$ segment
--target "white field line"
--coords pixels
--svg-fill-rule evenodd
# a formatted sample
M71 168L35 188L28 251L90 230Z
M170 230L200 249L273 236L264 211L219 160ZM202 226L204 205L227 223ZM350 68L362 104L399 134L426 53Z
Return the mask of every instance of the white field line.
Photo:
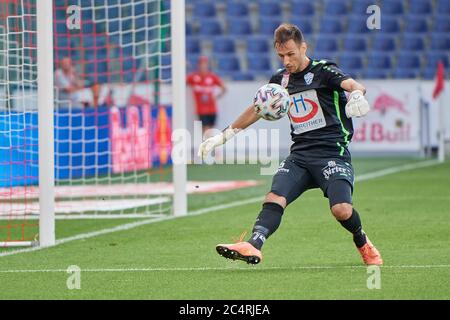
M140 221L125 224L114 227L92 232L82 234L57 240L55 246L66 243L78 240L82 240L111 233L128 230L145 225L168 220L193 216L212 212L259 202L263 200L263 196L232 202L227 204L213 206L195 211L189 212L187 216L177 217L179 216L171 216ZM387 175L415 169L427 167L439 164L438 160L430 160L421 162L403 165L386 169L379 170L374 172L360 175L355 181L364 181L373 179ZM0 254L0 258L6 256L14 255L16 254L41 250L47 247L33 247L31 248L13 250L1 253Z
M273 266L275 267L258 267L254 266L242 267L200 267L178 268L151 267L147 268L88 268L79 270L82 272L101 273L105 273L109 272L113 273L152 272L187 272L210 271L233 271L237 270L246 271L264 271L277 270L284 271L307 270L326 270L333 269L337 270L342 269L365 269L370 266L359 265L357 266L303 266L281 267ZM380 266L381 269L450 269L450 265L388 265L386 266ZM69 269L25 269L21 270L14 269L10 270L0 270L0 274L31 273L67 273Z

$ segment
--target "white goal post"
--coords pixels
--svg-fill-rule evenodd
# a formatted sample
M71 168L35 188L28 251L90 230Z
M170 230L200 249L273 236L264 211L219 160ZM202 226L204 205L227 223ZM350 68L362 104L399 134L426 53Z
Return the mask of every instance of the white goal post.
M187 162L170 162L170 149L177 141L171 141L170 132L186 129L185 0L122 0L117 2L82 0L6 0L0 9L7 8L0 16L0 130L7 138L0 141L0 162L11 168L0 171L0 247L28 246L33 245L47 247L56 244L55 229L57 219L96 219L101 223L104 219L127 218L158 218L169 215L180 216L187 215ZM62 95L57 73L65 58L71 61L76 71L85 82L77 92L82 105L77 105ZM78 9L81 25L78 30L71 30L68 18ZM34 76L29 78L25 75L27 67ZM164 177L163 171L171 171ZM26 56L32 50L31 58Z

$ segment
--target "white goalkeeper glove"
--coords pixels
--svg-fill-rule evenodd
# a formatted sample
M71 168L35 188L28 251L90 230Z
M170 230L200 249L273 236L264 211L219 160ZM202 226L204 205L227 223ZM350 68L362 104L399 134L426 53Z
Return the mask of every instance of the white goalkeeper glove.
M211 151L218 146L220 146L233 137L241 130L238 129L234 129L230 126L231 127L226 128L223 132L207 139L201 143L198 152L198 156L202 158L206 158Z
M348 100L348 102L345 107L346 116L349 118L354 117L362 117L364 116L370 111L370 107L368 102L365 98L363 92L360 90L355 90L350 93Z

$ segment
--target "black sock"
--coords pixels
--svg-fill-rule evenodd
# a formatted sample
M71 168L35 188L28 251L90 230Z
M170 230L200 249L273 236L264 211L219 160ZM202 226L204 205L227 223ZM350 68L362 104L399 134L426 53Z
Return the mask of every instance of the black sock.
M358 212L354 209L353 208L352 214L350 218L344 221L339 221L342 226L353 234L353 240L355 244L358 248L362 247L367 241L364 233L362 230L362 226L360 218Z
M260 250L263 245L265 241L270 235L276 231L280 224L284 209L280 204L268 202L263 204L263 208L258 217L255 223L254 227L252 231L253 233L248 242L256 248Z

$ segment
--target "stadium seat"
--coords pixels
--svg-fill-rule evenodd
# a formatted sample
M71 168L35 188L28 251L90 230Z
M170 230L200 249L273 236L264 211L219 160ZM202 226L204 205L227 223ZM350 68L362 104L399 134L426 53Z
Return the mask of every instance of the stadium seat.
M99 73L106 74L108 71L108 65L107 61L99 61L101 62L96 62L96 72Z
M349 10L348 6L346 1L338 0L331 0L325 3L325 5L324 14L332 16L337 15L344 15L348 14Z
M56 21L60 21L64 20L65 22L66 16L66 10L65 12L64 7L58 7L56 3L54 8L55 14L55 19ZM84 14L83 17L84 19Z
M98 74L96 80L98 84L107 84L109 82L108 78L108 74Z
M403 50L416 51L420 51L424 49L424 41L423 37L413 34L405 34L402 41L401 49Z
M94 36L86 36L82 37L82 44L83 48L89 49L87 48L93 48L94 46L94 41L95 43Z
M367 27L367 18L363 16L359 15L352 15L348 20L348 28L347 32L350 33L355 33L360 34L367 33L370 31Z
M85 36L86 35L94 33L95 25L92 21L84 21L86 22L82 23L82 32Z
M108 19L118 19L120 16L119 7L117 6L111 6L107 8L107 15Z
M54 52L55 60L60 60L65 57L69 57L71 55L71 51L73 50L65 49L55 49ZM71 58L73 59L72 56Z
M313 50L310 56L314 59L319 60L324 59L334 61L336 60L337 52L335 51L325 51Z
M134 13L136 16L143 15L146 13L146 8L145 3L139 3L139 2L133 5ZM89 6L88 4L87 6Z
M449 15L450 13L450 1L446 0L437 0L436 9L436 13L442 14L446 14Z
M262 17L281 16L282 12L281 4L277 1L270 1L262 0L257 2L258 6L259 16Z
M255 75L252 73L237 72L233 73L231 77L233 81L251 81L255 80Z
M193 30L192 25L191 23L187 21L185 27L185 32L187 36L192 35L193 35Z
M98 35L97 34L94 38L95 45L97 48L100 47L105 47L107 44L108 40L106 36Z
M199 2L195 3L193 11L193 15L198 18L211 18L216 16L216 11L215 2L205 1L201 1L203 2Z
M295 16L302 17L306 15L309 16L313 16L315 13L315 9L314 4L310 2L312 1L306 0L294 0L291 2L290 11L292 16Z
M314 34L313 33L313 19L293 16L289 21L291 23L298 26L302 31L303 35L308 39L308 35Z
M348 36L343 39L343 49L347 51L358 51L358 52L367 50L367 45L366 38L364 37L356 37L352 35L353 36Z
M318 51L337 51L338 49L338 44L336 38L331 36L325 36L321 35L317 37L316 42L314 49Z
M374 38L372 44L372 49L378 51L392 51L396 49L396 45L395 38L396 37L377 33Z
M224 37L217 37L213 39L212 46L213 52L221 54L226 53L235 53L235 45L234 38Z
M268 55L256 54L248 54L247 57L247 62L248 70L254 72L267 71L271 71L272 69L270 59Z
M342 52L339 57L338 61L339 63L339 67L345 72L347 72L347 70L356 70L360 71L363 67L363 63L361 55L354 54L350 52L346 53Z
M393 78L398 79L414 79L419 77L421 75L420 74L419 70L413 69L407 69L399 67L398 67L393 71L392 76Z
M417 33L423 33L428 32L428 25L425 17L418 15L411 15L406 17L405 21L404 32Z
M395 17L383 17L381 20L381 29L380 31L384 33L399 33L400 31L400 27L399 20Z
M269 52L269 46L267 37L251 37L246 41L247 51L249 53L254 53L258 52L265 53Z
M437 33L431 35L431 39L430 48L433 50L450 50L450 35L446 33Z
M273 36L275 30L282 22L281 20L276 18L272 19L268 18L260 18L259 23L258 33L262 35Z
M225 72L232 71L240 71L240 63L237 57L233 56L218 56L217 58L216 56L217 64L217 69L221 71L227 71Z
M397 58L397 68L412 69L420 69L421 63L419 54L408 52L402 51L398 53Z
M402 0L390 0L386 1L382 1L381 4L381 10L382 14L396 15L400 15L404 13L403 3Z
M246 16L249 14L249 10L248 6L245 2L233 1L231 2L225 2L226 4L226 15L228 16L235 17L239 17Z
M450 16L448 15L438 15L434 17L433 33L434 32L443 32L450 33Z
M56 22L56 33L59 34L66 34L70 31L67 28L65 21L60 21Z
M186 50L187 54L200 54L201 50L200 41L196 38L191 38L187 37L186 40Z
M439 61L443 62L445 67L448 68L449 66L449 62L448 53L446 52L434 52L430 51L432 52L428 52L425 54L426 64L426 68L437 68Z
M341 33L343 28L342 27L342 20L338 18L323 17L320 23L320 33L325 33L330 34L337 33Z
M374 68L370 68L363 72L363 77L367 79L385 79L390 77L390 72L387 70L380 69Z
M160 78L161 80L166 81L170 80L172 77L171 70L173 69L169 68L162 68L160 72Z
M199 55L191 54L187 56L186 66L187 72L191 72L197 69L198 59L199 59Z
M423 78L427 80L431 80L435 79L436 73L436 67L429 67L424 69L421 74Z
M252 34L252 27L248 19L242 18L228 18L227 20L228 32L230 35L241 36L246 36Z
M161 65L162 67L166 67L171 66L171 56L170 54L168 55L161 55L160 62L161 60Z
M221 35L222 33L222 27L220 23L215 19L202 19L200 23L199 30L199 35L206 36L214 36Z
M137 30L146 28L146 22L147 20L145 16L139 16L134 19L134 30Z
M55 47L59 49L62 48L67 48L71 45L70 44L69 38L68 38L64 36L56 36L55 39L56 39L55 43Z
M133 56L133 54L134 50L132 45L128 46L124 46L120 47L120 51L119 56L123 57L124 58L129 58Z
M391 59L390 55L386 54L378 53L373 53L375 54L371 54L368 58L368 69L388 69L392 67Z
M362 14L366 15L367 13L367 8L375 3L375 1L373 0L353 0L350 2L351 6L351 13L356 15L360 15Z
M135 60L131 58L126 58L128 59L124 59L121 65L124 72L130 72L135 69Z
M424 15L431 14L432 12L432 6L429 0L410 0L409 7L409 13L416 14Z

